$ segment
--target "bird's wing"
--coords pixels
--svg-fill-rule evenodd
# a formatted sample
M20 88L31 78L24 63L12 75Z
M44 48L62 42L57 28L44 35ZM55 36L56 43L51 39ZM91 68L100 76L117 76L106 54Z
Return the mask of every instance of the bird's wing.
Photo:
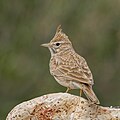
M92 74L84 58L78 55L73 55L75 56L70 57L68 61L66 59L66 63L64 60L64 64L59 65L56 69L56 72L58 73L58 72L62 74L57 74L55 75L59 75L64 76L64 77L66 80L70 80L78 82L85 83L91 85L93 85L93 79Z
M86 77L87 77L93 86L94 83L93 76L91 71L88 66L86 61L82 56L81 59L81 65L80 65L83 72Z

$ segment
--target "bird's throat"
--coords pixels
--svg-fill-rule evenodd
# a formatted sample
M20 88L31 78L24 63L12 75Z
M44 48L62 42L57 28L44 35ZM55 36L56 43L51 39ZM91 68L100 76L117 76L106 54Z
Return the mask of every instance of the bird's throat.
M55 48L49 48L51 55L52 56L57 52L53 49Z

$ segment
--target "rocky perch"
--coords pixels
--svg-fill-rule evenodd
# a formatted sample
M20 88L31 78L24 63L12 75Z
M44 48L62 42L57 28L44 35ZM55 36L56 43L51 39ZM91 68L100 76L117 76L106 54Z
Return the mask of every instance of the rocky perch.
M26 101L16 106L11 110L6 119L7 120L120 120L120 108L104 107L103 107L99 105L89 103L87 100L81 97L73 95L66 93L54 93L52 94L44 95L40 97L38 97L28 101Z

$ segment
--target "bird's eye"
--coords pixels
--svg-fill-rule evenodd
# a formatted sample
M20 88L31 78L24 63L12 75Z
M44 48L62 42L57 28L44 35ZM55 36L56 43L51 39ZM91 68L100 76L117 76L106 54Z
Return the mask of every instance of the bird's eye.
M56 43L56 46L59 46L60 44L61 43Z

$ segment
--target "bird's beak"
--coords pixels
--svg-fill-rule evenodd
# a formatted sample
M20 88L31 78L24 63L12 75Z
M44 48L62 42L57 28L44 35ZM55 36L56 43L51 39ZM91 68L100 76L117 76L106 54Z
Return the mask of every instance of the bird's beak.
M50 47L50 43L46 43L44 44L39 45L45 47Z

